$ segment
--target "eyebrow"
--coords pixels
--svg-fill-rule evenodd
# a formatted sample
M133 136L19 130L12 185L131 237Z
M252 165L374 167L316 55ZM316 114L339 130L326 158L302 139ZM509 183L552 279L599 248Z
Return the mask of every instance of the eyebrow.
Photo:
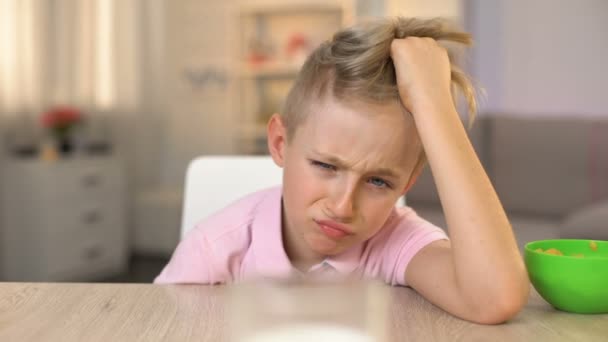
M335 156L325 154L316 150L312 150L312 153L332 164L340 168L347 168L346 165L347 163ZM386 168L381 168L369 171L368 173L371 174L388 177L390 178L399 179L398 173L390 169Z

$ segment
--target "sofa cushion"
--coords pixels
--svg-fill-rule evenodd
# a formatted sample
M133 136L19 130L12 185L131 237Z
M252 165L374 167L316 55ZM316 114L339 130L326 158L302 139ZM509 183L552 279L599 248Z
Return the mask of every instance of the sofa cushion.
M557 118L543 119L504 117L495 117L490 128L491 142L488 153L490 161L493 184L507 211L535 215L546 215L561 216L567 214L570 210L584 206L592 201L589 180L589 134L592 121L570 118Z
M560 221L555 219L551 219L544 217L524 215L510 215L509 219L519 248L522 253L526 243L537 240L554 239L560 238ZM413 207L417 214L428 221L445 230L449 234L445 217L440 207L434 207L417 206Z
M608 240L608 200L607 200L584 208L574 212L567 217L559 227L560 236L564 238L571 238Z
M560 238L560 221L556 219L551 219L544 217L521 215L509 215L509 219L511 223L514 234L516 238L519 249L523 252L525 245L529 242L538 240L555 239Z
M592 126L590 130L589 145L589 178L592 200L596 203L604 200L608 200L608 120L597 119L592 122Z

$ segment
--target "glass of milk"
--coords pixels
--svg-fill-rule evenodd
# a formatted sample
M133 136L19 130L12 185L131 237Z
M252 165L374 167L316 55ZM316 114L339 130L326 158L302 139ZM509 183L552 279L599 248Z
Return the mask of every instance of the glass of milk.
M324 280L255 281L232 286L229 292L229 304L227 314L230 340L234 342L262 342L287 341L340 342L344 341L355 342L367 342L386 341L388 309L388 287L383 284L358 280L333 280Z

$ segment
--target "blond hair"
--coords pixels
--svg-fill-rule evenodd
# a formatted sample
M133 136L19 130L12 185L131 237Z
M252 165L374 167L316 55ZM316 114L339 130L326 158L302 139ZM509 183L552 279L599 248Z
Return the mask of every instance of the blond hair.
M436 40L448 50L451 67L452 94L455 102L459 91L468 103L468 121L470 126L474 120L476 109L476 104L474 88L466 74L454 64L454 49L457 45L468 46L472 44L471 36L467 33L451 28L447 21L440 19L423 20L423 19L397 17L382 19L344 29L334 34L332 39L323 43L311 53L304 64L286 99L283 109L283 118L289 140L294 136L297 128L307 117L313 105L323 100L325 96L332 96L338 100L356 99L376 103L399 100L395 69L390 54L391 42L395 39L410 37L428 37ZM426 160L423 149L418 159L417 167L423 166Z

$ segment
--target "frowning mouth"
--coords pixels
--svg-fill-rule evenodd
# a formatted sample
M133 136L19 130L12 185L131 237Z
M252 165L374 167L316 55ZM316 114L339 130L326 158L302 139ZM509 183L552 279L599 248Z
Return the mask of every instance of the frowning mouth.
M353 232L346 226L331 220L314 220L317 224L322 232L329 237L335 239L340 239L353 234Z

